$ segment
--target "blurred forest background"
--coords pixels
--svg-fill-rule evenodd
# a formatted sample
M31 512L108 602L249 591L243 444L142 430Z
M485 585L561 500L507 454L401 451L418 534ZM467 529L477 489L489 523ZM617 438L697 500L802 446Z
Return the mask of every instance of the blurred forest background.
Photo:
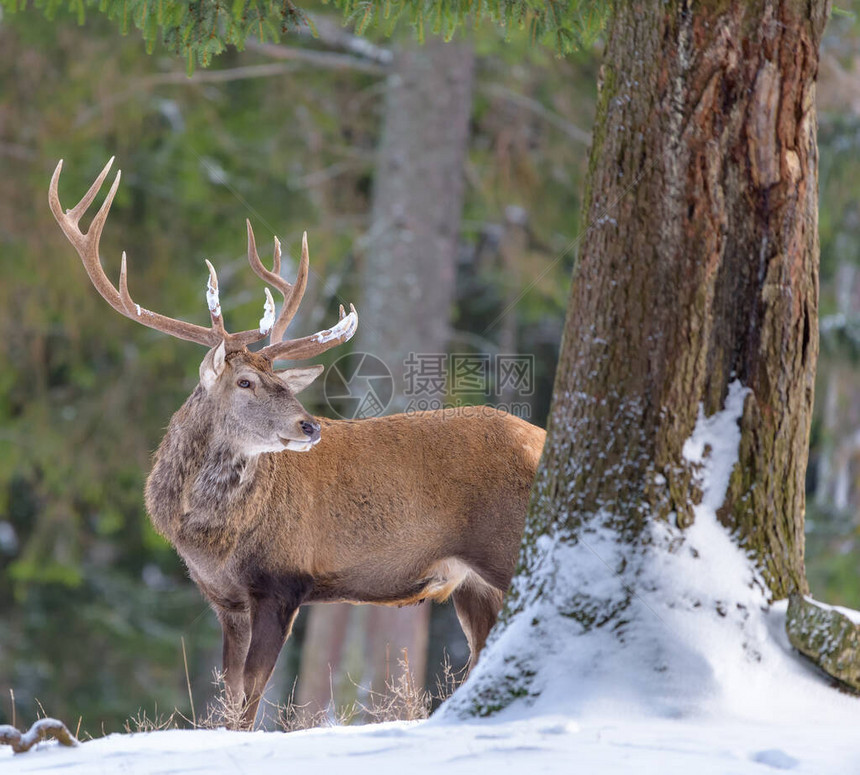
M157 49L149 56L137 34L121 37L112 23L92 12L83 26L63 12L52 21L31 10L0 16L0 724L12 721L11 688L20 718L32 719L39 707L93 734L118 730L139 709L189 709L181 642L187 647L190 679L198 706L212 693L212 667L220 663L220 633L216 622L171 547L152 532L141 496L150 458L170 417L195 385L202 350L121 319L97 294L47 208L47 185L58 158L66 159L59 195L67 208L77 201L111 154L125 174L101 244L108 275L117 278L121 250L128 250L131 295L150 309L205 324L205 257L219 268L227 327L250 328L261 315L262 287L246 266L244 218L252 219L262 255L276 232L287 251L285 276L292 278L301 231L309 231L312 278L291 333L302 335L331 325L341 300L355 301L362 319L351 349L391 359L405 341L424 352L533 353L537 387L531 399L531 421L545 421L580 225L579 207L595 101L601 47L563 58L483 24L451 46L418 46L407 28L390 38L355 38L325 6L311 6L320 36L293 34L280 45L254 43L187 77L186 63ZM808 482L807 563L813 594L831 604L860 605L860 28L860 2L840 3L823 46L819 97L822 345ZM445 649L457 668L466 660L465 642L449 607L435 607L429 626L428 681L432 684ZM426 259L407 277L398 277L406 247L389 220L398 208L418 210L427 233L414 230ZM304 610L278 666L272 696L285 699L301 669L302 641L314 635ZM311 412L328 413L318 385L302 396ZM322 357L329 364L343 353L342 347Z

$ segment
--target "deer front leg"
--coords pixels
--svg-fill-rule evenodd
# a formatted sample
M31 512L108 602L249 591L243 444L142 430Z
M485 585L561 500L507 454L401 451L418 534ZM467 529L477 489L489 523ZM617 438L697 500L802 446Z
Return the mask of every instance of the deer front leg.
M252 728L256 717L259 704L280 652L289 634L301 601L290 596L290 599L268 597L252 600L251 613L251 630L250 645L244 667L243 679L245 696L245 707L242 723L245 728Z
M217 614L222 630L222 668L228 702L232 705L242 704L244 698L244 668L251 640L251 617L249 609L233 609L217 608Z

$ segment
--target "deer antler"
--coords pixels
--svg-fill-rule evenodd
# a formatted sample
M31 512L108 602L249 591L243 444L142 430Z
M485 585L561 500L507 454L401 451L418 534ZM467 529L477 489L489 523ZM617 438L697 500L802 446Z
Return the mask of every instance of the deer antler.
M106 198L85 234L79 229L79 221L96 197L114 161L112 157L79 203L65 213L59 201L58 187L63 161L59 162L53 174L49 190L49 205L60 227L78 253L94 287L112 307L126 317L175 337L213 347L223 340L229 351L239 350L270 335L270 345L259 352L272 360L279 358L301 359L311 357L349 339L357 328L357 314L353 306L348 316L340 307L340 322L331 329L297 340L282 341L286 329L299 306L306 286L308 273L308 254L306 233L303 238L302 257L296 282L292 284L280 277L280 244L276 237L273 271L267 270L258 257L251 225L247 222L249 264L258 276L283 294L284 302L280 315L275 320L273 299L267 287L264 313L259 328L231 334L225 330L221 311L217 275L211 263L206 261L209 272L207 299L212 325L208 328L164 316L146 309L134 302L128 290L126 253L122 256L118 290L110 281L102 268L99 257L99 240L121 178L121 171L117 173Z
M126 317L149 327L182 339L213 347L223 340L230 351L240 349L265 337L269 331L250 330L232 334L226 332L221 317L216 273L211 264L207 261L210 273L207 289L212 326L208 328L172 318L148 310L133 301L127 287L127 263L125 251L122 256L118 291L106 275L99 260L99 245L100 237L121 178L121 170L117 173L106 198L85 234L78 227L80 219L96 197L114 161L112 156L88 191L76 206L64 212L58 197L58 183L63 163L61 159L53 174L49 190L49 205L60 227L78 253L94 287L111 306Z
M309 264L306 232L303 236L301 260L295 284L291 284L280 276L281 258L281 244L276 236L274 240L273 271L266 270L257 253L254 234L250 221L246 219L248 242L248 261L254 272L269 285L280 291L284 298L284 303L277 319L271 327L270 342L274 344L282 340L287 327L292 320L305 292L308 276Z
M302 338L285 341L264 347L258 352L273 361L279 359L298 360L310 358L347 341L354 335L357 329L358 317L354 305L350 303L350 311L347 315L342 304L339 308L339 321L333 327Z
M281 311L271 328L270 344L258 352L272 360L283 359L297 360L310 358L350 339L356 331L358 319L354 306L350 303L350 314L346 314L342 304L339 310L339 322L332 328L298 339L283 341L283 337L299 306L306 288L309 268L309 257L307 241L307 232L303 232L301 257L295 285L280 277L281 249L279 240L275 237L273 271L266 270L257 253L254 234L249 220L246 220L248 235L248 260L253 270L259 277L282 293L284 301Z

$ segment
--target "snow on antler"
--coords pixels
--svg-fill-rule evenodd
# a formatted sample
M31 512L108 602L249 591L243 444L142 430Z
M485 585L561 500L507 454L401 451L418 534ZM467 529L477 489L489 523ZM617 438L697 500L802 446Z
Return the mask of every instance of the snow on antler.
M206 263L210 270L210 274L207 280L206 292L207 306L212 316L217 318L222 316L219 293L216 276L213 268L210 262L206 259Z
M259 323L259 330L261 334L266 335L272 330L275 322L275 307L273 298L268 288L264 288L265 295L264 310L264 314Z
M357 315L353 312L350 313L344 317L334 326L330 329L322 331L316 334L315 340L320 343L326 343L338 339L345 342L352 338L357 329Z

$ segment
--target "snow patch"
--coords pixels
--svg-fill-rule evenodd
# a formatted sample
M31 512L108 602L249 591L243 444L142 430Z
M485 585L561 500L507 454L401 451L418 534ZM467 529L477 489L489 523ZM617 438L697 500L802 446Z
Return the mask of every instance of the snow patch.
M512 722L487 721L458 724L398 722L362 727L341 727L294 732L233 732L225 730L175 730L133 734L115 734L89 741L71 749L44 742L26 754L14 756L8 748L0 747L0 767L5 775L88 775L119 772L134 775L182 773L281 775L291 766L299 772L389 775L407 772L411 775L470 775L485 771L498 775L594 773L612 775L680 773L702 775L764 775L772 768L813 775L856 775L860 766L860 752L851 718L834 725L811 723L779 726L681 720L606 718L574 723L565 716L544 716Z
M804 596L805 600L820 609L828 611L834 611L846 617L855 625L860 625L860 611L840 606L829 605L816 600L810 596Z
M701 514L706 517L717 510L723 503L733 468L736 463L741 434L738 422L742 416L745 397L750 391L736 380L729 385L724 409L709 417L705 417L703 404L699 406L698 419L692 435L683 445L682 456L690 463L703 468L702 486L704 496L701 504L693 508L697 518Z
M0 520L0 551L10 555L17 552L19 545L18 537L14 527L10 521Z
M259 333L266 336L273 328L275 321L275 306L274 301L268 288L265 288L264 314L259 323Z

